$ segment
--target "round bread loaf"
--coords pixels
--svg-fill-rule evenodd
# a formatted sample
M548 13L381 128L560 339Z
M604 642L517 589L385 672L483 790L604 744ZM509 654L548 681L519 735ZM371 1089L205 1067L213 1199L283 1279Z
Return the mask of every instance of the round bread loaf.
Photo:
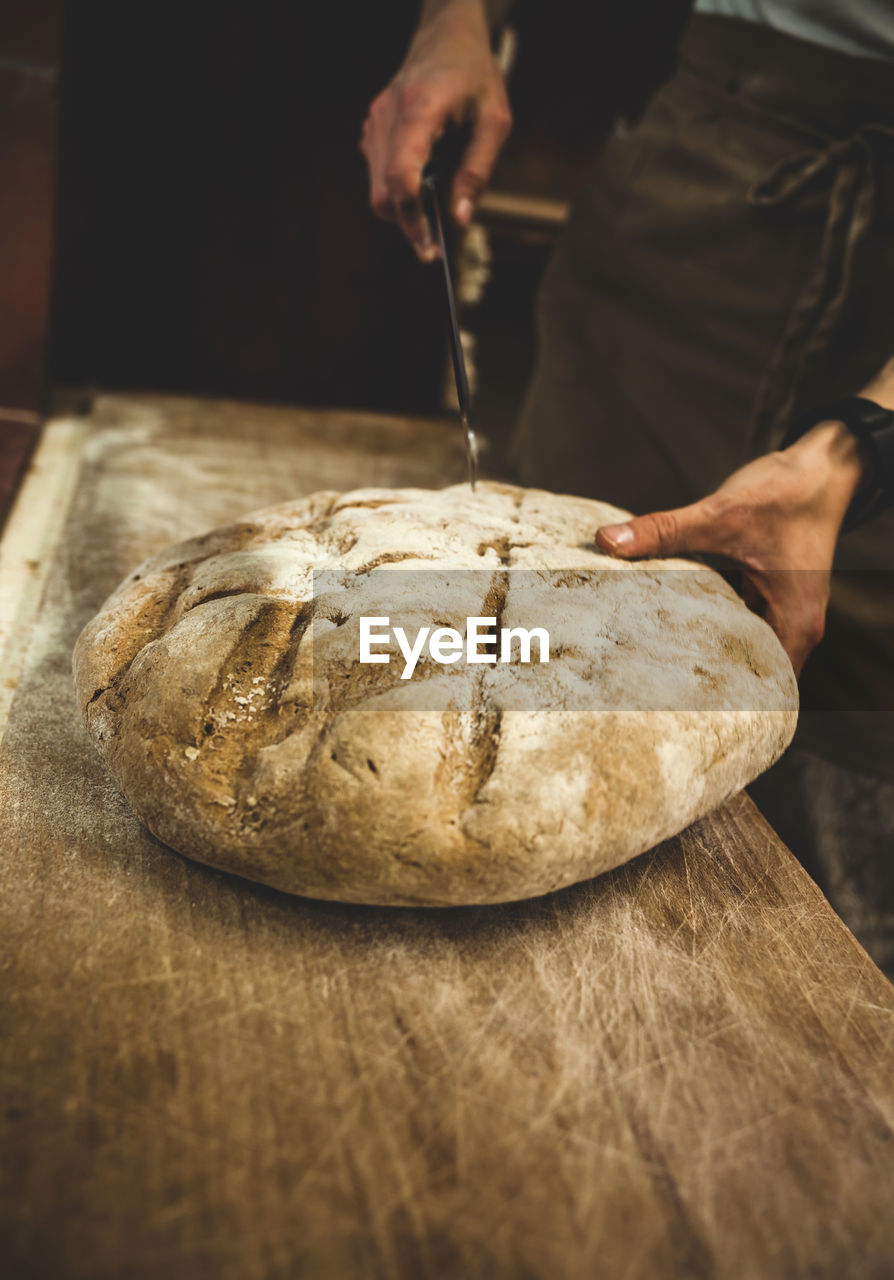
M797 687L789 661L770 628L747 609L721 576L685 560L623 563L596 551L595 529L627 514L599 502L494 484L477 489L325 491L248 517L155 555L125 580L79 637L74 656L74 681L90 734L135 812L160 839L187 856L291 893L376 904L431 905L496 902L542 894L617 866L708 812L774 762L792 738L797 716ZM410 679L402 678L402 661L359 663L360 617L394 617L462 631L471 616L494 617L506 627L542 621L550 640L549 662L447 665L424 653Z

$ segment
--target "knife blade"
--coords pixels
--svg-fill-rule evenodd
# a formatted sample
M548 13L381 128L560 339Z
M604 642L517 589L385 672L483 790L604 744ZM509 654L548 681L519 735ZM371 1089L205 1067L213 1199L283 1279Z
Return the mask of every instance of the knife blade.
M427 217L435 232L439 246L444 276L448 307L450 344L461 422L463 429L470 487L474 492L477 476L478 448L477 439L470 420L471 408L471 399L464 354L461 340L455 296L447 252L443 221L441 211L438 178L433 166L428 166L422 176L423 203Z

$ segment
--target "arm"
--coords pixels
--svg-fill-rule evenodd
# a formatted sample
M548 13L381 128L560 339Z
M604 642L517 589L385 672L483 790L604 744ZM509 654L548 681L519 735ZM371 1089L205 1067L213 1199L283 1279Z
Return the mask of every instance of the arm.
M424 0L420 21L404 62L391 82L372 102L364 126L360 145L368 163L371 206L379 216L397 222L423 261L437 256L419 198L421 173L435 140L450 120L461 121L468 115L472 121L472 136L454 181L450 201L452 216L461 225L468 223L502 145L511 128L511 117L503 81L490 48L490 29L509 11L513 0Z
M731 475L713 494L687 507L640 516L624 524L604 527L595 536L601 548L626 559L707 551L725 556L737 563L743 572L746 602L765 617L778 636L798 673L823 634L835 547L845 514L866 473L868 460L863 446L843 424L830 421L817 424L787 449L759 457ZM859 393L894 410L894 358Z

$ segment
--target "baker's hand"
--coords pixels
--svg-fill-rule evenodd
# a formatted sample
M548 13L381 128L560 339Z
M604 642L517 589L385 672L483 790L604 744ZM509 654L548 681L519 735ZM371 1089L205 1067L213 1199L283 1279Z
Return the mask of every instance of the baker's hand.
M859 485L865 464L861 445L842 423L820 423L786 450L759 457L736 472L708 497L679 509L650 514L598 530L595 541L604 550L626 559L703 552L720 554L736 562L743 572L745 601L773 627L797 674L823 634L834 550L846 510Z
M499 151L511 127L511 116L502 77L491 51L488 24L483 0L429 0L405 61L391 83L372 101L359 143L368 163L371 206L380 217L397 222L421 259L427 262L438 255L420 201L420 176L435 141L449 121L471 121L472 136L454 180L450 200L451 215L461 225L466 225L486 184Z

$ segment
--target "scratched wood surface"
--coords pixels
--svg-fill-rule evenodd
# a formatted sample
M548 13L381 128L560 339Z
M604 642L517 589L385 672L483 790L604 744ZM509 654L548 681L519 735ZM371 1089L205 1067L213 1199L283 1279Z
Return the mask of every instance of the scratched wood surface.
M323 487L375 483L447 483L463 474L454 432L402 422L171 400L105 397L97 405L66 534L55 554L0 753L3 994L2 1274L97 1280L407 1277L731 1277L889 1277L894 1271L894 1002L891 989L744 796L623 870L541 900L509 906L431 911L368 909L295 900L186 862L143 831L111 784L81 728L69 681L69 654L78 629L137 560L169 541L257 506Z

